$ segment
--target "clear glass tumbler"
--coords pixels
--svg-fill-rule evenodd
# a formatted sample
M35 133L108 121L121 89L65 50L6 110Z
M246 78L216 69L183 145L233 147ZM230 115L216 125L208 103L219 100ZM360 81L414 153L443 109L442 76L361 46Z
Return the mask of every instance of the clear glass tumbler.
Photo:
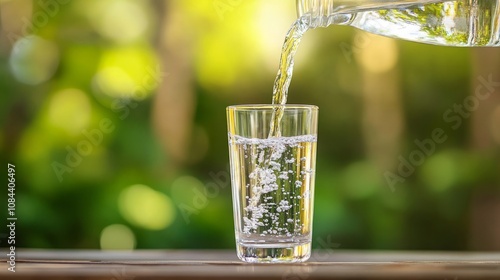
M301 262L310 258L311 246L317 133L318 107L310 105L239 105L227 107L227 114L229 137L230 163L236 241L238 258L247 262ZM270 135L272 122L279 124L276 133ZM274 117L275 112L280 112L281 117Z

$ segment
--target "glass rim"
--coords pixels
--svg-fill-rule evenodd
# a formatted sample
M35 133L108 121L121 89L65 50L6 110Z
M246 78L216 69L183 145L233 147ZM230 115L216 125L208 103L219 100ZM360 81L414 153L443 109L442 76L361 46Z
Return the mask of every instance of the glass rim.
M303 104L242 104L240 105L231 105L226 107L227 110L249 110L253 111L258 110L271 110L277 107L281 107L285 109L285 110L296 109L311 109L316 111L319 110L319 107L315 105Z

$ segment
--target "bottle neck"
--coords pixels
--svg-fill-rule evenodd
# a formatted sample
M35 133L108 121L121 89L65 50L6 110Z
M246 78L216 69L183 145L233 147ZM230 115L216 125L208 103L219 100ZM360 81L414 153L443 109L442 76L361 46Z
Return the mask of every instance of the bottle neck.
M310 28L322 27L326 27L333 24L341 25L348 24L352 18L352 14L342 12L342 7L337 5L346 0L296 0L298 17L304 18L308 24Z
M333 24L342 25L348 25L354 17L356 13L369 10L381 10L396 7L402 8L411 6L444 1L442 0L296 0L298 16L301 17L306 18L310 25L310 28L322 27L326 27Z

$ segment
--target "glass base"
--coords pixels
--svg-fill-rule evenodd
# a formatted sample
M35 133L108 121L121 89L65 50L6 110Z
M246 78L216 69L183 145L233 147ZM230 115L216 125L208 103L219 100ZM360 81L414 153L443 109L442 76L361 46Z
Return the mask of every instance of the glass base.
M311 252L311 242L307 243L297 244L292 243L280 244L252 244L250 245L238 243L237 246L237 254L239 259L246 262L255 263L286 263L303 262L309 259Z

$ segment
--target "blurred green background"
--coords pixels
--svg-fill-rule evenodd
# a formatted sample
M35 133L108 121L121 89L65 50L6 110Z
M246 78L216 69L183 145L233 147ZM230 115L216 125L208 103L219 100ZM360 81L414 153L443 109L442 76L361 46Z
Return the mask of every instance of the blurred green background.
M138 248L235 248L229 175L225 107L234 104L270 102L282 42L287 30L296 17L294 0L183 0L161 1L117 0L0 0L0 108L2 176L7 177L7 162L16 165L17 241L20 247L129 249ZM299 49L288 102L320 105L320 114L315 203L313 247L324 248L332 245L344 249L500 250L500 51L496 49L468 49L437 47L373 36L353 28L336 26L307 32ZM7 202L7 182L1 193L1 219L5 221ZM5 231L0 231L1 246L6 246ZM439 143L432 139L434 132L439 134Z

